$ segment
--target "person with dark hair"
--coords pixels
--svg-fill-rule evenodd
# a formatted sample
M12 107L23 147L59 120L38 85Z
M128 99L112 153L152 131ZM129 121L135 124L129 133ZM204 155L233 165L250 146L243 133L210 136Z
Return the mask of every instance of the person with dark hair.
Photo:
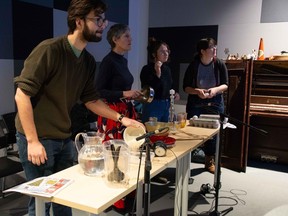
M183 89L188 95L186 107L187 117L189 119L195 115L199 117L200 114L215 114L224 113L224 105L223 92L228 89L228 72L226 66L223 61L216 57L217 44L213 38L202 38L197 44L197 51L192 62L189 65L185 73L183 81ZM205 154L205 169L211 173L215 173L215 167L214 160L216 148L216 136L212 139L207 141L204 145L203 150Z
M141 94L140 90L131 90L134 80L133 76L129 70L127 63L127 59L123 56L131 49L132 40L129 27L125 24L115 24L108 29L107 40L111 46L111 50L103 59L100 65L96 80L96 87L100 94L100 96L110 108L132 119L136 119L136 113L131 100L137 97ZM123 139L123 132L125 128L118 122L99 116L98 119L98 128L100 132L106 133L105 140L114 139Z
M72 166L74 158L75 148L74 144L71 138L71 122L70 113L74 105L79 101L83 102L88 109L94 113L120 122L126 126L143 127L143 124L135 120L127 118L111 109L100 99L99 94L96 90L94 80L96 66L96 62L94 58L85 48L88 42L97 42L101 40L103 31L108 24L104 16L107 6L102 0L72 0L68 9L68 23L69 31L67 35L55 38L45 40L35 47L24 63L24 67L20 75L13 80L17 87L15 97L18 110L15 120L16 130L16 138L21 162L25 172L26 178L29 181L39 177L46 176L62 170ZM54 215L68 216L72 215L71 208L53 203L52 206ZM35 215L35 199L31 197L29 204L29 216ZM47 203L46 210L48 216L51 203Z
M157 120L163 122L168 122L169 118L170 98L170 91L173 87L173 83L171 71L169 67L166 63L168 62L170 53L170 49L167 43L163 42L165 41L157 40L153 38L149 38L148 51L149 63L142 68L140 75L141 87L149 86L154 89L154 98L151 103L143 104L142 111L142 122L147 122L149 119L149 117L157 117ZM176 99L179 99L179 95L178 93L175 95Z

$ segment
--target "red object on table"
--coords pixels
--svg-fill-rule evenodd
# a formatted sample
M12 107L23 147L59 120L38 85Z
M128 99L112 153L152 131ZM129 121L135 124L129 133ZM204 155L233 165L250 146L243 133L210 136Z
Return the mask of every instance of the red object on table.
M176 140L174 138L167 136L162 136L156 135L158 136L153 135L155 136L151 136L150 139L152 143L153 143L157 141L163 141L167 146L168 147L172 147L175 143Z

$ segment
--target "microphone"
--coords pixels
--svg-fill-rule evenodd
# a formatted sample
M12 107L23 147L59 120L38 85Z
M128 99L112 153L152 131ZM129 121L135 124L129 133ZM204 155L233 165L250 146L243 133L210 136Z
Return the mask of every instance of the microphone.
M169 127L162 127L164 128L160 128L154 131L146 133L136 138L136 141L138 141L145 138L149 137L153 135L161 133L161 132L166 130L167 132L169 129Z

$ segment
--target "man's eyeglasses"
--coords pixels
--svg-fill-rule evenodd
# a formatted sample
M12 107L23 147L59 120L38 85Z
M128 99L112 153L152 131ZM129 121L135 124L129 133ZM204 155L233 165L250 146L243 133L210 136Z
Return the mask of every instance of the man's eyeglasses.
M101 18L103 17L86 17L86 19L92 20L98 27L102 27L103 25L106 26L108 25L108 20L106 19Z

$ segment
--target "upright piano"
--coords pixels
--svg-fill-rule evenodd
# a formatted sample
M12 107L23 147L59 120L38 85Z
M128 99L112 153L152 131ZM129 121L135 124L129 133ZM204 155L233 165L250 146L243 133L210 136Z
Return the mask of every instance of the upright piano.
M249 157L251 158L258 159L269 162L276 162L288 164L288 138L287 140L288 130L288 61L275 61L254 61L253 64L252 83L250 103L250 124L267 131L269 135L265 136L250 130L249 145Z
M262 115L274 117L275 116L288 117L288 61L254 61L253 68L253 76L251 98L250 111L252 115Z
M225 111L230 117L229 122L236 125L238 129L226 129L222 138L222 162L223 166L237 171L244 171L245 173L248 159L260 160L268 162L288 164L288 67L288 61L264 60L231 60L226 62L229 78L229 86L226 95ZM267 136L254 129L257 128L266 131ZM233 118L244 123L242 124L233 121Z

